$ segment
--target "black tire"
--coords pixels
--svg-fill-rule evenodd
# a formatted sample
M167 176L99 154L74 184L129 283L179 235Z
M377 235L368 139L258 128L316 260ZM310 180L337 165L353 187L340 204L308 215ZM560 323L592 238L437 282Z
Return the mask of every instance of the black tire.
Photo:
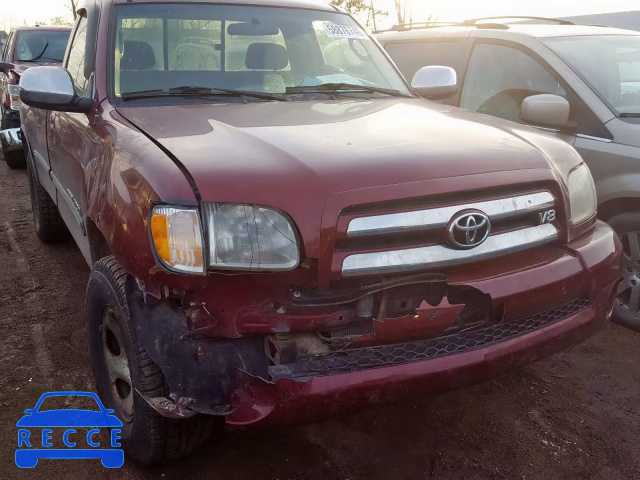
M126 297L126 284L128 275L113 257L109 256L100 260L94 265L88 282L86 304L88 341L92 368L98 394L107 408L112 408L124 425L121 432L122 444L128 456L146 465L162 463L187 455L205 443L214 430L221 431L224 427L224 418L199 415L186 419L169 419L156 412L136 391L150 397L166 397L169 393L162 371L149 357L143 345L137 340ZM123 360L128 365L130 400L128 391L117 382L127 383L120 378L115 380L108 364L119 364ZM117 348L113 341L114 337L118 343Z
M622 279L617 291L617 296L615 300L612 320L619 324L640 332L640 213L632 212L627 212L614 216L608 220L609 225L614 229L621 239L624 248L621 275Z
M22 150L7 152L3 150L3 155L4 159L8 166L12 169L24 169L26 166L26 161L24 153ZM6 130L4 129L12 128L8 121L3 116L0 122L0 130Z
M42 242L49 244L60 242L68 238L69 233L56 205L49 195L40 184L33 171L31 162L27 169L27 173L29 182L32 208L36 233Z
M24 153L22 150L16 150L11 152L4 152L3 150L3 155L6 163L9 168L14 170L19 169L24 169L26 166L26 161Z

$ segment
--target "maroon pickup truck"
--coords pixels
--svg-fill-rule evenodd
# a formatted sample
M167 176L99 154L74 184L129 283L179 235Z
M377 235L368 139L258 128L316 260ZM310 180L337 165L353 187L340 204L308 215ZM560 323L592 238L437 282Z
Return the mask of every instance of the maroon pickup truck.
M18 86L21 75L29 68L39 65L53 65L62 63L71 30L71 27L45 26L25 26L17 27L10 32L5 46L0 55L0 131L20 127L20 102ZM25 158L21 149L11 137L0 137L0 142L5 160L8 166L13 169L25 167Z
M147 464L174 458L199 445L215 429L315 420L370 403L466 385L545 356L584 339L602 327L610 315L620 273L621 243L609 227L597 220L595 192L590 172L574 149L561 140L520 125L425 101L420 95L434 96L447 89L447 79L430 78L409 86L380 47L350 15L330 5L306 0L238 0L231 2L95 0L82 8L62 67L36 67L24 73L20 86L22 125L37 236L48 243L72 236L92 269L86 295L87 334L97 392L123 422L122 439L129 456Z

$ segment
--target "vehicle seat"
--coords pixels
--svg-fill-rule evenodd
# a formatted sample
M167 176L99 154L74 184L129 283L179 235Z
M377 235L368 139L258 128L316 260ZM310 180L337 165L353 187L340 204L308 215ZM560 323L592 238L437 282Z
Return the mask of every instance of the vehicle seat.
M123 70L148 70L154 68L156 63L155 54L151 45L145 42L129 40L124 42L123 55L120 64L120 68Z
M248 46L245 62L246 68L255 72L259 70L264 71L253 77L251 83L250 89L256 89L271 93L284 93L286 84L284 76L285 72L280 72L289 65L289 57L287 49L284 46L273 43L254 43Z
M154 51L150 44L142 41L127 40L129 41L124 41L122 57L120 61L120 91L127 92L144 90L148 88L149 80L148 76L140 73L142 71L148 72L151 75L157 73L152 71L156 64L156 59Z

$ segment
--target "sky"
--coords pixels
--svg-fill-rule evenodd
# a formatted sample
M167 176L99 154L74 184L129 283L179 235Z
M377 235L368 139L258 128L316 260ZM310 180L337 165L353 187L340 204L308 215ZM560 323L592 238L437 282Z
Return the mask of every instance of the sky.
M622 11L640 10L640 2L636 0L539 0L532 1L499 0L414 0L414 21L425 20L431 13L441 21L454 21L477 17L497 15L529 15L554 17ZM13 25L31 24L40 21L45 22L57 16L66 16L70 18L71 14L68 8L69 0L2 0L0 10L0 28L7 29ZM393 0L374 0L375 7L393 12ZM392 13L383 24L393 23L395 17Z

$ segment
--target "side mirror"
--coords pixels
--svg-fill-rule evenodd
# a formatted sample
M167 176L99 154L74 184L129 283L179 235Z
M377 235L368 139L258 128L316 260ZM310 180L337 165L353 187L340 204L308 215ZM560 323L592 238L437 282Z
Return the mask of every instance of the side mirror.
M457 80L457 76L456 72L453 68L445 66L427 66L420 69L415 75L412 82L412 87L423 97L431 99L441 99L453 96L458 91Z
M32 414L34 411L34 409L25 409L24 412L26 414Z
M552 127L565 127L569 125L570 105L568 101L562 97L552 94L540 94L530 96L524 99L521 106L520 118L525 122L536 125Z
M67 70L61 67L32 67L24 72L20 81L20 97L23 103L32 107L55 111L87 113L91 110L92 102L89 97L80 97L76 94L71 76Z
M3 74L8 74L10 70L14 69L14 65L10 63L2 62L0 62L0 72L5 73Z

